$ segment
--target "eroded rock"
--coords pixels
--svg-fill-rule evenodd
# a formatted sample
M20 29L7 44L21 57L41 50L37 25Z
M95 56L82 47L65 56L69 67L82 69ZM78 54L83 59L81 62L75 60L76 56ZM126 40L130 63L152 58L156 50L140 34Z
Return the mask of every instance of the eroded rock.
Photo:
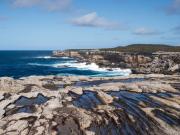
M97 97L105 104L109 104L113 102L113 97L109 95L104 92L100 91L97 92Z
M15 80L11 78L4 78L0 80L4 80L3 88L0 89L0 134L18 135L31 134L36 135L40 134L49 135L61 134L74 135L105 135L109 134L116 135L120 134L125 135L129 134L136 135L152 135L157 134L178 135L180 131L180 115L179 111L180 107L180 98L179 87L177 87L180 83L180 76L176 75L156 75L153 74L149 75L133 75L126 77L95 78L81 77L72 78L70 77L54 77L56 76L37 77L33 76L25 78L21 78L21 80ZM52 84L59 87L56 90L51 87L44 87L47 84ZM67 81L69 86L61 87ZM4 91L4 88L10 88L10 91ZM82 82L84 83L78 83L78 87L76 82Z

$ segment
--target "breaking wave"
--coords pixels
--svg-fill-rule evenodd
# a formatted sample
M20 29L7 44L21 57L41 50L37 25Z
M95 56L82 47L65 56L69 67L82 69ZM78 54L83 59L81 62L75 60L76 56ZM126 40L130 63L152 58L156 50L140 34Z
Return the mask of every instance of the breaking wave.
M52 64L47 64L33 63L29 63L29 65L40 66L49 66L55 68L74 68L78 70L87 71L93 71L97 73L98 74L92 75L90 76L129 76L127 75L131 74L131 70L129 69L113 68L102 68L98 66L98 65L94 63L88 64L84 62L85 63L78 63L77 61L73 60L71 61L58 63Z
M41 59L52 59L53 58L54 59L58 57L46 56L38 56L34 58Z

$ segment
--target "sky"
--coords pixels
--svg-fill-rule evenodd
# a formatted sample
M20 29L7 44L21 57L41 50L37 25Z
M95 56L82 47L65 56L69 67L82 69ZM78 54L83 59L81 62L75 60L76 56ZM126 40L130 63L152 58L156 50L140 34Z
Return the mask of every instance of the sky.
M180 45L180 0L0 0L0 50L51 50L75 48L107 48L126 45L130 44L141 43Z

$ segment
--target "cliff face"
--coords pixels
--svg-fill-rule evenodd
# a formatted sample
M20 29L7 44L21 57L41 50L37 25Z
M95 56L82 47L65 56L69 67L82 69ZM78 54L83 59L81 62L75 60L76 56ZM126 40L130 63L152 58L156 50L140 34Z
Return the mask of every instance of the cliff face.
M82 56L80 55L81 54L76 51L53 51L53 56L56 57L69 57L78 58L82 58Z
M149 56L142 55L138 54L122 53L118 53L120 54L104 54L104 59L108 60L110 63L114 63L115 66L123 68L135 68L139 66L140 64L144 64L152 61L152 58Z
M180 72L180 53L172 52L160 52L149 54L130 53L110 51L94 51L96 52L90 51L82 51L84 52L78 51L69 51L67 52L62 52L58 54L55 54L55 56L64 56L77 58L82 61L85 61L89 63L93 62L97 64L102 67L127 68L128 68L132 69L133 73L139 74L141 73L145 74L152 73L175 74L173 73L179 74Z
M155 73L172 74L179 74L180 72L180 53L156 53L152 55L152 61L144 64L140 64L138 68L137 66L135 69L135 72L140 73Z

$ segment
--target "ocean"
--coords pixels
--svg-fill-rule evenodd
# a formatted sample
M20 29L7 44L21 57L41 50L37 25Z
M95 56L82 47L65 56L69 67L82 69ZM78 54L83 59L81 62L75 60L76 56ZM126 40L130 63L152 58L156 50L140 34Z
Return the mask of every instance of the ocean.
M88 65L85 63L78 63L76 59L65 57L58 58L54 57L51 57L52 51L0 51L0 77L10 77L17 78L29 76L34 75L64 75L62 76L71 75L79 75L95 77L100 76L126 76L130 74L132 70L128 69L124 69L124 70L117 68L110 70L109 70L105 68L100 68L94 63Z

